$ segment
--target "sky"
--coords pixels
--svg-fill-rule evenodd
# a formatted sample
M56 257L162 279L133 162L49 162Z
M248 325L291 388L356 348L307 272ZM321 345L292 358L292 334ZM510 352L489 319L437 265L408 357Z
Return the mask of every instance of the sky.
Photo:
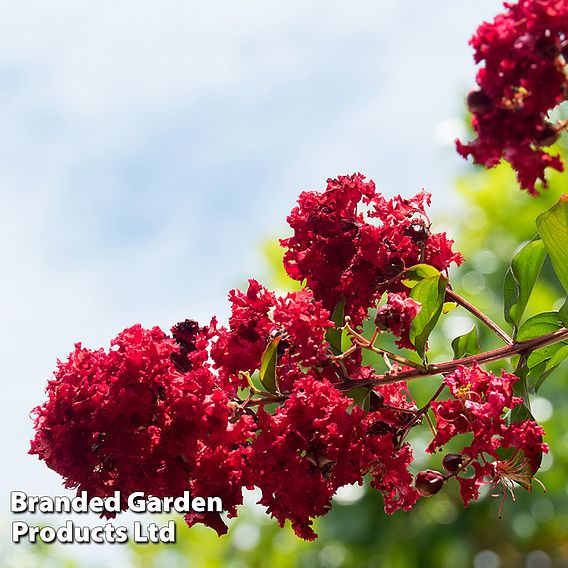
M442 0L432 3L385 0L260 2L130 1L0 0L0 250L3 272L0 282L0 369L6 390L0 403L4 448L0 487L3 519L8 519L8 491L19 489L34 495L62 493L60 478L27 453L32 426L28 411L43 401L45 385L58 358L65 358L77 340L92 348L103 346L122 329L136 322L166 328L187 317L208 321L213 314L227 317L227 290L263 273L262 242L286 233L285 218L302 189L324 189L326 178L360 171L373 179L384 194L413 195L423 187L433 194L433 213L443 216L459 205L451 193L452 180L469 166L455 153L451 141L463 130L464 96L474 83L475 68L467 41L478 24L499 12L498 0Z

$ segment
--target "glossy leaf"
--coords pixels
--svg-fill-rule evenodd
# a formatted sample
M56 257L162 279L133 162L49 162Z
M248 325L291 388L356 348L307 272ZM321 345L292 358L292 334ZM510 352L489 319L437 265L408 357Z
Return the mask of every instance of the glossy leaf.
M530 296L547 254L545 244L540 240L534 240L525 245L514 257L506 274L504 284L504 313L506 321L512 325L515 333L520 324Z
M367 387L355 387L345 393L347 397L353 399L353 403L368 412L370 408L370 395L371 389Z
M269 342L262 356L259 374L260 382L267 391L272 394L277 394L279 391L276 371L277 359L277 350L281 337L276 337Z
M558 312L544 312L528 319L519 329L517 335L517 341L523 341L541 336L553 332L562 327L562 324Z
M478 343L478 338L477 327L473 326L471 330L465 334L457 337L453 340L451 344L454 354L454 359L459 359L466 356L479 354L481 350Z
M342 341L342 328L344 325L344 318L345 300L341 300L336 306L332 315L331 319L335 325L333 328L328 329L325 336L332 349L334 355L339 355L342 351L341 347Z
M531 393L536 393L545 381L558 367L568 356L568 344L562 343L554 345L549 358L543 360L536 366L530 369L528 376L528 388Z
M555 205L547 211L538 216L536 222L539 233L548 252L556 274L564 289L568 292L568 196L563 194Z
M559 314L560 319L566 328L568 325L568 299L567 299L559 310L558 314Z
M407 287L412 289L421 281L427 278L435 277L440 275L440 273L437 269L432 266L425 264L418 264L407 269L404 273L404 277L401 282Z
M412 322L409 336L411 341L416 348L418 354L423 358L428 338L435 326L441 313L444 302L447 280L439 274L436 276L426 278L420 281L412 288L410 297L420 303L421 307L419 312Z
M531 393L536 393L540 387L550 375L568 355L568 351L564 349L568 346L564 341L535 350L528 354L524 360L523 369L526 380L526 390ZM558 312L545 312L528 319L521 327L516 338L520 341L534 338L545 334L554 332L562 327L562 322Z
M457 308L457 303L455 302L444 302L443 307L443 313L446 314L452 311L456 308Z

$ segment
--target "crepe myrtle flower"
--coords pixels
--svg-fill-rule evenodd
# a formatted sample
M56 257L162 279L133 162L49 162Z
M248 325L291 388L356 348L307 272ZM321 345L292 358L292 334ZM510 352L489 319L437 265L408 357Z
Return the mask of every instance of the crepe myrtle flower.
M479 488L482 484L489 483L502 486L504 495L506 490L511 492L514 482L530 489L534 473L538 470L542 453L548 452L548 446L543 442L544 430L532 420L508 423L506 413L524 401L513 395L513 385L519 378L515 375L504 372L499 376L483 370L476 363L470 368L461 366L445 377L445 383L449 388L452 399L432 402L431 406L436 419L436 434L426 451L433 452L442 447L459 434L472 434L472 442L463 448L460 454L450 454L444 457L443 465L450 476L455 476L460 485L460 492L465 505L479 497ZM503 449L510 451L503 457Z
M349 315L355 325L359 325L384 292L400 293L406 290L401 281L404 269L424 261L444 272L451 263L461 264L461 254L452 251L453 242L443 233L431 233L426 208L430 201L430 195L423 191L408 200L398 196L388 200L377 192L374 181L366 181L362 174L355 174L328 180L324 192L308 191L301 193L297 205L286 219L293 231L293 235L280 241L285 250L284 265L289 276L295 280L306 282L306 287L312 290L315 299L321 302L331 314L338 303L345 302L345 315Z
M475 62L484 64L477 74L478 88L470 92L467 98L467 104L472 115L472 124L477 136L473 141L466 143L456 140L458 152L465 157L472 156L475 162L491 168L503 159L508 161L516 172L520 186L533 195L539 194L535 184L540 180L545 188L547 184L545 173L548 168L562 171L564 166L559 156L548 152L546 148L555 142L567 126L568 122L550 123L548 113L566 100L568 93L567 58L568 2L564 0L521 0L515 3L505 3L505 10L491 22L484 22L477 30L470 42L475 51Z
M306 367L316 366L324 362L327 357L328 346L325 340L325 332L334 325L330 320L330 313L313 296L310 290L305 289L279 296L268 290L252 278L246 291L232 290L229 295L231 310L228 328L213 324L211 355L219 375L228 385L246 387L248 383L245 375L259 369L263 353L271 340L278 339L279 373L283 381L290 380L299 373L299 365Z
M420 310L420 303L401 294L388 294L386 304L378 308L375 320L375 325L378 329L392 332L396 336L400 338L396 343L399 348L415 349L410 340L409 334L412 321L416 316Z
M236 505L242 503L242 487L252 484L245 461L250 436L254 426L250 415L232 421L228 395L216 386L216 379L208 365L203 335L197 327L186 322L173 331L181 347L157 327L145 329L138 324L124 330L112 341L110 350L89 350L78 343L66 361L59 362L53 378L47 385L47 401L34 409L36 431L29 450L64 478L66 487L88 492L89 496L104 497L120 491L125 509L128 495L138 491L158 497L179 496L191 488L203 496L220 496L229 516L236 515ZM227 531L218 513L187 517L188 524L202 521L222 533ZM183 349L186 372L179 372L176 362Z

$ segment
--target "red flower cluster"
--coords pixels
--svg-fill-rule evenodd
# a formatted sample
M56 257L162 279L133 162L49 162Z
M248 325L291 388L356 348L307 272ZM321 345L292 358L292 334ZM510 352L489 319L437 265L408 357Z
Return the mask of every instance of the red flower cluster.
M195 496L219 496L229 516L236 516L244 488L259 487L263 495L259 501L282 526L288 519L297 535L309 540L315 538L313 519L328 512L334 493L343 485L362 482L365 474L371 477L371 486L382 493L386 513L410 509L421 495L429 496L440 490L446 478L429 470L415 477L408 471L414 457L406 435L420 422L425 409L417 409L403 382L379 384L374 367L363 364L363 346L386 356L389 370L380 380L416 370L413 362L374 346L379 331L389 331L399 338L398 346L412 348L408 331L421 306L408 296L402 281L404 269L422 261L443 270L461 258L444 234L431 234L424 207L430 197L425 192L407 201L399 197L387 200L375 192L374 184L357 175L330 180L325 193L305 192L289 218L295 235L285 240L287 269L294 278L307 280L308 288L281 296L250 280L246 291L230 291L231 314L226 328L214 319L208 327L187 319L172 328L172 338L157 328L146 330L135 324L112 341L110 350L91 351L78 344L65 363L59 362L54 379L48 383L48 401L34 410L36 432L30 451L65 478L66 486L88 491L90 496L106 496L119 489L125 502L134 490L158 497L178 496L188 489ZM476 367L459 369L445 379L454 399L432 403L439 429L429 449L433 451L459 434L473 432L473 442L452 462L466 503L477 496L478 486L487 479L510 479L529 484L543 449L542 430L532 422L508 425L502 415L521 401L512 394L513 375L494 376ZM345 300L345 311L359 326L368 318L368 311L386 290L387 302L377 310L372 342L344 322L331 322L330 311ZM227 529L218 513L186 514L186 524L205 523L222 535ZM497 448L512 448L509 460L498 459ZM474 466L475 477L466 477L459 467Z
M477 80L480 89L469 94L468 103L477 137L474 141L466 144L457 141L458 152L465 157L472 155L475 162L492 168L505 158L517 173L520 185L532 194L538 194L534 184L540 179L546 187L545 172L547 166L562 172L564 166L559 156L550 155L542 149L555 142L565 124L555 126L546 120L548 113L568 97L568 78L566 72L566 63L568 59L568 0L521 0L515 4L505 3L506 11L496 17L494 21L480 26L470 42L474 48L476 62L485 62L485 66L478 71Z
M455 372L445 377L445 381L454 399L433 402L431 406L436 417L437 434L426 451L432 452L443 446L458 434L473 433L473 441L462 450L464 473L455 476L460 484L462 498L466 506L479 496L479 486L487 481L499 482L505 479L528 485L539 466L541 453L548 451L548 446L542 442L543 429L531 420L508 424L504 414L524 401L513 395L513 383L519 380L517 376L504 372L498 377L475 364L472 368L458 367ZM497 451L503 448L512 448L511 455L504 459ZM473 466L474 476L466 476L467 465Z
M325 341L325 331L334 324L329 319L330 313L322 307L321 302L314 300L310 291L306 289L279 297L262 286L255 280L249 280L249 286L246 293L236 290L230 291L229 298L232 305L232 311L229 320L229 329L215 326L215 334L216 340L211 349L211 354L220 375L228 383L243 387L247 386L247 380L243 373L252 373L260 367L262 355L270 340L279 340L278 349L279 375L284 384L290 385L298 374L299 366L308 367L317 365L325 360L328 347Z
M399 294L388 294L387 303L380 307L375 318L375 324L378 329L391 331L395 336L401 338L395 343L401 348L414 349L409 337L410 325L420 310L420 304L412 299L403 296Z
M364 414L361 408L355 406L348 414L347 409L351 402L328 382L306 377L295 382L293 392L281 408L271 415L262 410L258 414L260 432L253 442L253 463L254 477L263 494L260 503L268 508L268 512L283 526L286 519L290 519L295 532L304 539L311 540L317 536L311 527L313 517L324 515L331 508L331 499L338 488L346 484L362 482L362 478L373 458L373 446L367 442Z
M360 173L328 180L327 187L323 193L313 191L303 192L287 220L294 232L293 236L280 241L285 250L284 265L290 277L299 281L306 280L306 285L331 313L339 302L345 301L345 312L358 326L366 316L368 311L385 291L405 293L406 288L399 282L405 268L424 262L444 271L453 262L460 264L463 257L451 250L453 241L447 239L444 233L431 234L425 208L431 197L424 191L409 200L398 197L388 200L376 191L374 182L368 181Z
M236 505L242 502L242 486L250 484L244 462L252 424L251 416L244 416L234 422L229 422L228 396L214 386L215 379L206 362L207 353L202 349L204 338L195 336L194 350L185 353L192 370L182 374L175 369L170 357L180 353L173 340L156 327L148 331L137 325L123 331L112 341L110 350L89 351L78 344L65 363L59 362L54 379L47 384L48 401L34 410L36 435L32 441L30 453L38 455L49 467L63 476L66 487L87 491L90 496L107 496L118 490L125 502L129 494L136 491L159 497L182 495L185 490L196 489L203 496L220 496L230 515L236 514ZM212 513L198 519L212 526L221 533L227 531L218 515ZM187 518L190 525L197 519Z

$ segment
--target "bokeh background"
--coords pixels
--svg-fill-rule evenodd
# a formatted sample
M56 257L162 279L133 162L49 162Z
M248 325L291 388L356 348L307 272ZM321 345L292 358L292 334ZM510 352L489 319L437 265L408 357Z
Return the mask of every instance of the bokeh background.
M432 216L437 230L446 228L468 260L455 279L456 287L500 320L500 289L511 251L534 234L534 217L567 187L567 174L555 175L544 199L534 200L519 191L507 167L488 172L471 167L453 152L452 139L467 134L463 96L473 84L475 69L467 41L477 24L499 12L500 1L440 0L434 4L388 0L341 2L193 2L177 0L132 2L0 0L0 252L3 270L0 280L0 367L4 390L0 403L3 448L0 475L0 567L50 566L215 567L313 566L458 567L492 568L568 566L568 463L567 372L561 369L544 385L532 408L545 425L553 449L539 477L548 488L507 504L503 521L497 519L497 500L487 496L464 512L452 489L419 505L413 513L385 517L379 497L357 487L341 491L333 511L317 524L321 537L310 545L297 540L288 529L279 529L256 508L254 493L227 537L219 539L208 529L178 527L177 546L17 546L10 543L9 491L22 489L32 495L63 494L60 478L26 452L32 432L29 410L43 401L43 391L57 358L64 358L77 340L96 348L134 322L168 328L179 319L227 317L226 292L252 276L283 290L289 285L281 271L274 237L286 234L285 218L301 189L323 188L327 177L360 171L372 178L386 195L412 195L424 187L433 194ZM472 322L456 310L446 318L433 344L439 358L447 354L447 339L467 330ZM562 295L546 268L531 309L552 309ZM418 452L427 444L424 431L413 439ZM100 524L98 518L76 517L78 524ZM28 517L31 524L49 523L48 516ZM424 397L433 384L423 384L414 394ZM54 517L50 524L61 525L67 518Z

